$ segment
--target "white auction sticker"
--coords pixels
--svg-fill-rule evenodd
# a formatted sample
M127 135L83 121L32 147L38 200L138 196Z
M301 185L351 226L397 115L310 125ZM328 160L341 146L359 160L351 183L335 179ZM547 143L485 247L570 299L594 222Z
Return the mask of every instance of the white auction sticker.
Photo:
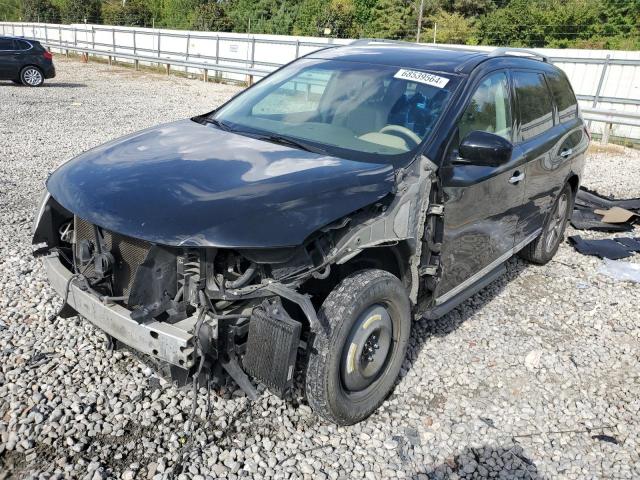
M410 70L404 69L400 69L394 76L394 78L402 79L410 81L413 81L433 86L439 88L443 88L448 84L449 79L436 75L420 71Z

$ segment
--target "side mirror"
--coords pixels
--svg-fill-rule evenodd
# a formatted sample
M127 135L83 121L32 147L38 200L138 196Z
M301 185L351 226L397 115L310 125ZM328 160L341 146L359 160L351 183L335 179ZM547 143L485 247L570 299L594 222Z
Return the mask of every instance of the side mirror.
M463 139L459 147L459 158L455 160L455 163L497 167L509 161L511 157L513 149L512 143L502 137L489 132L479 131L472 131Z

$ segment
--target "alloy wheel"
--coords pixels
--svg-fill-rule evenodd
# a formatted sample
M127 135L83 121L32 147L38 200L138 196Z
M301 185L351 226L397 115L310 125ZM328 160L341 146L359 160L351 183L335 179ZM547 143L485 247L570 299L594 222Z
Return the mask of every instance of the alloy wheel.
M23 74L23 78L24 82L31 86L37 86L41 84L43 79L41 73L38 69L34 68L27 68Z
M562 234L567 211L569 204L567 194L563 193L559 198L549 220L547 228L546 249L548 253L555 248L556 243L559 241Z

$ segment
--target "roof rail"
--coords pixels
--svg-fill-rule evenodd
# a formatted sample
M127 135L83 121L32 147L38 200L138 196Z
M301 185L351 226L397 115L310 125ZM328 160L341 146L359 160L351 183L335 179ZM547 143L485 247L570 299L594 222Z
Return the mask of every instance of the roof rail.
M368 45L377 43L380 44L395 44L412 45L416 45L416 43L399 40L390 40L379 38L363 38L361 39L357 39L347 45L351 46Z
M501 47L493 50L489 53L488 57L494 57L511 55L520 56L529 56L534 57L546 63L550 63L549 57L537 52L531 50L518 48L505 47Z

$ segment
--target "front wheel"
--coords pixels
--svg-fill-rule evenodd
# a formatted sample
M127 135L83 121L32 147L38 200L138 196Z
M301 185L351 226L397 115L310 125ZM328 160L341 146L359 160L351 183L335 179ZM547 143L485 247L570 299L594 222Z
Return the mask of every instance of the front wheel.
M28 66L23 68L20 75L20 79L23 85L31 87L37 87L41 86L44 82L44 77L41 71L36 67L32 66Z
M330 328L329 333L319 332L314 339L306 371L306 393L309 404L317 414L334 423L341 425L354 424L368 417L386 398L394 384L405 356L411 326L410 303L406 290L398 278L383 270L368 269L357 272L345 278L328 296L320 309L319 316Z
M533 263L542 265L548 263L554 256L564 238L565 229L573 207L573 196L571 187L567 183L561 191L546 219L541 234L532 242L519 252L519 256Z

